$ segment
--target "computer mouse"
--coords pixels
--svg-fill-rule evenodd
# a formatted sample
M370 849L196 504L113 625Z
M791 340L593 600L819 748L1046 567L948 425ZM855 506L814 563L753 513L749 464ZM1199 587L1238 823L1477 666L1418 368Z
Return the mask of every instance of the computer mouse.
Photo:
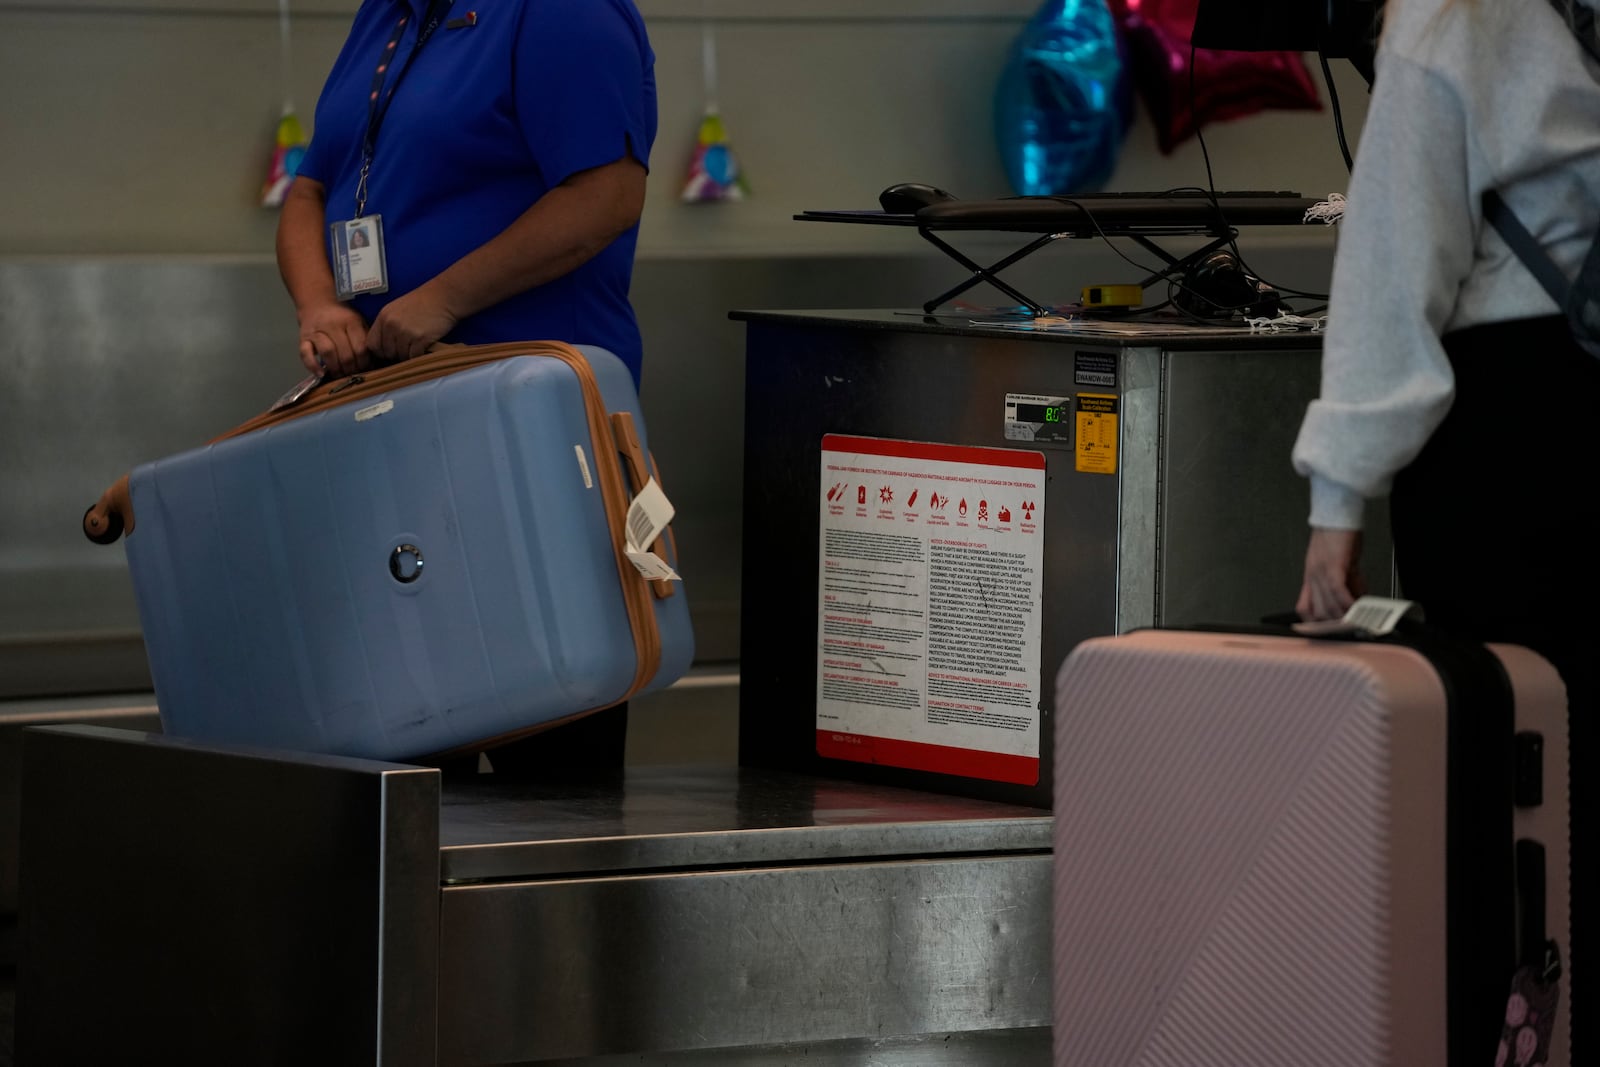
M898 183L887 188L880 194L879 203L885 213L892 214L914 214L921 208L935 203L957 199L954 195L944 190L926 184L916 183Z

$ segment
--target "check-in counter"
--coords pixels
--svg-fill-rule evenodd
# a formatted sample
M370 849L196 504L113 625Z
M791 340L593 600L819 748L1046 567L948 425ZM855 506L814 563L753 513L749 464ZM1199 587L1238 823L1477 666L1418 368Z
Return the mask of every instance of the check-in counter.
M609 780L515 786L446 781L432 768L212 746L102 726L33 728L24 737L22 913L16 1061L25 1064L562 1064L775 1065L802 1061L840 1067L1048 1063L1050 817L1035 809L747 768L639 768Z
M870 780L1048 808L1051 798L1051 731L1055 674L1073 645L1084 639L1152 625L1250 624L1291 609L1299 587L1306 537L1307 489L1290 465L1292 440L1319 380L1319 334L1257 332L1245 327L1105 320L1040 329L1025 321L899 311L738 311L747 331L740 752L743 764ZM1365 567L1375 593L1390 586L1389 541L1378 532L1367 540Z

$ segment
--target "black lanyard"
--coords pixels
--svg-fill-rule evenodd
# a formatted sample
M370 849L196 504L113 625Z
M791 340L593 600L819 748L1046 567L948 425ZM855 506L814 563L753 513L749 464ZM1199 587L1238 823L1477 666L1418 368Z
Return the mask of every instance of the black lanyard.
M411 17L408 12L398 20L374 73L369 94L368 121L362 144L362 160L356 195L356 218L362 217L366 203L368 178L375 152L378 135L392 100L407 72L452 5L453 0L432 0L426 10L415 44L397 73L393 84L385 94L384 87L400 41Z

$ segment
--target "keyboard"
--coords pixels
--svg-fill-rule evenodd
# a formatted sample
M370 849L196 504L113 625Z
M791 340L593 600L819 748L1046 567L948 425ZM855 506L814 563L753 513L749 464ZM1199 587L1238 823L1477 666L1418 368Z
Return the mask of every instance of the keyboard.
M1214 196L1220 200L1229 200L1245 198L1301 199L1302 193L1292 191L1242 190L1208 190L1195 187L1187 187L1160 191L1124 191L1094 192L1078 194L1060 194L1067 199L1087 199L1091 200L1114 199L1128 199L1209 198Z

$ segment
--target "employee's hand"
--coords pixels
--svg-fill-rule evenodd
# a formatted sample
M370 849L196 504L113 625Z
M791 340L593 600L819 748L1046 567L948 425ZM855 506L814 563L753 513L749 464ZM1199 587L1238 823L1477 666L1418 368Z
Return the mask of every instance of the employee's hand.
M336 302L307 306L299 311L299 358L310 373L324 372L329 379L345 376L366 368L371 362L367 354L367 327L361 315L348 305Z
M1359 569L1362 540L1362 531L1312 527L1305 561L1303 585L1296 606L1297 613L1306 621L1337 619L1343 616L1358 597L1365 594L1365 584Z
M386 305L375 318L367 334L367 352L372 358L384 362L405 360L421 355L453 329L458 319L434 285L424 285Z

